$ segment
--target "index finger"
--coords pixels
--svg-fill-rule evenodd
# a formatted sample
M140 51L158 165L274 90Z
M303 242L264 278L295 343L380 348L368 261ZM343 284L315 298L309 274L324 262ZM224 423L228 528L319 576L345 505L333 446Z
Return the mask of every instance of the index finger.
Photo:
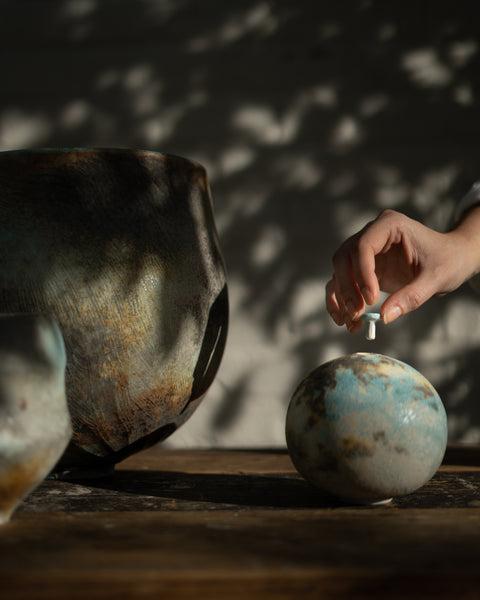
M357 236L354 236L343 243L335 253L332 259L334 268L335 296L341 308L344 308L349 317L354 320L360 316L364 309L364 301L360 291L353 265L352 256L355 252L356 240Z
M374 222L370 224L359 234L355 244L351 251L350 258L354 275L358 286L366 304L371 305L375 304L379 298L380 288L375 268L376 264L376 256L384 245L382 242L384 235L384 231L382 227L378 227L378 223Z

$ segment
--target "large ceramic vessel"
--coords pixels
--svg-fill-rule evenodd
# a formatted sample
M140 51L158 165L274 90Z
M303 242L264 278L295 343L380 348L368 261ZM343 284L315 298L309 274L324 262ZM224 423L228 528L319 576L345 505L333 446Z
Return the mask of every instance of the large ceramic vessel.
M0 315L0 524L7 522L22 499L38 485L55 465L69 442L72 431L65 390L65 373L66 359L64 343L58 326L50 315Z
M36 312L53 314L61 329L67 350L66 387L73 428L72 441L57 469L61 472L107 468L132 453L167 437L193 413L215 376L224 348L228 318L228 303L224 263L219 249L206 173L201 166L183 158L143 151L82 149L0 152L0 312Z

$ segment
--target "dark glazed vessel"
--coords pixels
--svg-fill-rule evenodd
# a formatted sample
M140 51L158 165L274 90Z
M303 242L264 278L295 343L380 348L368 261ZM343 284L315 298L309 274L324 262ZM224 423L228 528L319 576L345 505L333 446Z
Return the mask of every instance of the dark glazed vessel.
M228 299L224 265L218 243L206 172L201 166L183 158L146 151L103 149L47 149L0 152L0 312L52 313L61 328L67 352L66 387L73 428L72 441L55 470L60 477L108 469L127 456L166 438L191 416L213 380L219 366L225 344L228 321Z

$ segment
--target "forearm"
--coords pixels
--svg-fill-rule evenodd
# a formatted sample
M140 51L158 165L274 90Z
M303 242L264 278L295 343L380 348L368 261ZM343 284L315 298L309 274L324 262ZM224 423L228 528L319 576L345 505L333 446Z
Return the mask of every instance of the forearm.
M447 235L454 244L454 246L459 253L462 273L464 280L468 280L480 273L480 204L474 204L471 208L467 209L453 229Z

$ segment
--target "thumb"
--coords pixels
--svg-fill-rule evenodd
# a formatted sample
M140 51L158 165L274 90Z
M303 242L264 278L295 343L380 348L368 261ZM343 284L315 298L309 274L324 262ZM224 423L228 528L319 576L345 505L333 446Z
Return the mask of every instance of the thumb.
M428 280L428 278L420 275L411 282L392 294L386 299L381 308L381 313L382 321L387 324L408 313L414 311L435 295L436 291L435 283Z

